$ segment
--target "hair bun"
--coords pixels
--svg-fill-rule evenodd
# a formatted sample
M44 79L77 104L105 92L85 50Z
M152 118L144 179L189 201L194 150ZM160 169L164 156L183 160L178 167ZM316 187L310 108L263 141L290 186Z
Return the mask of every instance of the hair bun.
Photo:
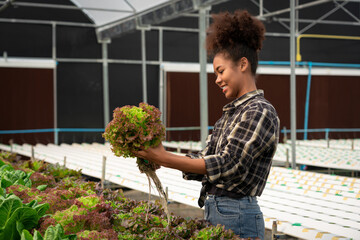
M254 50L257 51L261 50L264 38L265 28L262 22L256 18L250 15L249 11L243 10L237 10L232 14L228 12L213 15L213 19L214 21L211 25L208 30L207 43L207 49L210 54L218 52L222 49L226 49L235 47L237 45L245 45Z

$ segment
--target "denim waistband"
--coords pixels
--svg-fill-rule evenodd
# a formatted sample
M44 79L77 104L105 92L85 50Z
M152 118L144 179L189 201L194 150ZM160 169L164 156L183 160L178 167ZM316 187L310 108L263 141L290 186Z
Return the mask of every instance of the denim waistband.
M218 196L211 194L207 194L206 199L215 199L213 200L220 199L218 200L223 199L230 199L234 201L246 201L251 202L258 199L257 198L256 196L245 196L241 198L232 198L225 196Z
M218 196L226 196L231 198L240 199L247 196L245 194L239 193L234 192L225 190L226 189L219 188L212 184L209 184L207 187L207 193L210 194Z

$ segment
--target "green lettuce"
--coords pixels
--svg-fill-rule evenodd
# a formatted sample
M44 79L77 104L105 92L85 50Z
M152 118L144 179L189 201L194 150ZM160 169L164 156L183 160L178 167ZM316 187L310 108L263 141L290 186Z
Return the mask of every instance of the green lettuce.
M24 171L18 170L14 170L12 166L4 164L0 168L0 187L5 188L15 184L22 185L29 187L33 186L32 185L32 181L31 183L30 177L32 173L25 173Z
M26 204L23 204L21 199L15 195L11 195L6 198L2 197L0 200L0 240L16 240L20 239L20 235L24 229L31 229L37 226L39 219L46 214L45 213L49 208L49 204L37 204L37 201L32 201Z
M36 229L33 236L27 230L23 230L21 236L21 240L74 240L77 238L75 234L67 235L66 236L63 227L59 224L55 225L57 226L49 226L45 232L44 237L42 237L40 233L39 233Z

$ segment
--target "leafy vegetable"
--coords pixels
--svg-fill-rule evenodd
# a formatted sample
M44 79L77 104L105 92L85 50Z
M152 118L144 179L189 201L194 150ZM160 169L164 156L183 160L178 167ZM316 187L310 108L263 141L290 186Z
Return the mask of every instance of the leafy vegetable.
M69 169L57 163L54 165L49 165L44 172L45 173L54 177L55 181L58 182L67 177L73 177L76 179L80 178L81 176L81 170L77 171L75 170Z
M160 120L160 111L155 107L141 102L138 107L128 105L114 110L113 119L107 126L103 135L106 140L110 142L113 151L116 156L135 157L132 151L138 151L144 148L153 147L159 145L164 138L165 134L165 128Z
M69 175L62 179L58 178L57 183L49 174L48 168L44 169L38 168L43 173L34 172L30 177L33 186L17 185L23 179L31 174L25 172L30 169L24 169L24 173L17 172L10 176L5 174L8 182L17 183L6 188L0 188L0 240L72 240L76 238L80 240L105 240L130 239L134 240L153 239L190 239L194 240L217 239L238 239L231 230L225 230L223 226L212 226L205 220L194 219L186 220L181 217L171 215L171 222L167 221L167 216L165 211L158 201L152 202L132 200L124 197L121 190L113 191L109 189L103 189L93 182L88 182ZM5 172L15 172L16 167L24 164L17 160L9 165L5 158L2 165L0 161L0 176ZM43 186L48 183L48 187Z
M56 184L55 178L50 175L45 175L41 173L37 172L35 172L30 176L30 180L32 181L32 187L37 187L41 185L47 185L49 187L54 187Z
M25 162L21 165L21 167L29 169L36 171L41 171L45 170L48 166L48 163L44 162L46 161L40 160L29 160Z
M5 164L1 159L0 161L0 187L5 188L9 187L9 186L17 184L26 186L31 187L32 183L30 179L31 173L25 173L24 171L18 170L14 170L14 168L10 165L9 164Z
M142 148L146 149L150 147L155 147L159 145L164 138L165 134L165 128L160 119L161 112L156 107L140 102L139 107L133 106L125 106L121 108L115 108L113 115L113 119L107 126L103 135L104 138L110 142L112 150L116 156L134 157L133 152L141 150ZM145 173L149 181L149 199L150 197L150 179L152 179L160 195L166 212L168 216L168 221L170 221L170 216L167 209L167 197L164 191L161 183L155 172L160 166L157 164L138 158L137 162L140 172Z
M39 185L37 188L38 190L43 191L47 188L47 185Z
M93 231L86 230L77 234L78 239L81 240L107 240L118 239L118 233L117 233L112 229L106 229L101 231L91 230Z
M85 208L89 210L95 209L96 205L100 203L100 201L101 201L99 197L95 195L95 196L93 195L91 196L89 196L77 198L77 201L81 202L84 207Z
M10 186L13 185L17 185L15 184L31 187L32 183L30 179L31 173L26 173L20 170L6 169L6 170L1 172L0 174L1 182L1 187L5 188Z
M0 167L1 167L4 160L8 162L14 162L16 159L16 154L14 153L12 153L4 151L0 151Z
M65 234L63 227L59 224L58 223L55 227L53 226L49 226L45 232L44 237L42 237L40 233L39 233L36 229L33 236L26 230L24 230L22 231L21 240L75 240L76 238L76 234L66 235Z
M34 228L37 224L40 218L44 215L46 211L49 207L49 204L37 204L37 201L33 201L27 204L23 204L20 198L14 195L10 195L10 196L6 198L0 199L0 239L9 240L13 240L20 239L20 235L23 229L29 229Z
M57 211L52 217L45 219L43 223L41 223L40 228L40 232L44 231L48 226L53 225L58 223L62 225L66 233L77 233L85 230L94 231L92 230L101 231L107 229L112 229L112 219L115 214L114 210L111 208L110 204L106 203L101 199L99 199L100 201L93 206L89 207L95 202L89 200L90 205L87 205L88 209L85 207L81 201L76 200L74 205L67 209L62 211Z
M229 230L225 230L225 227L219 224L220 225L214 226L210 226L206 228L201 229L195 236L190 239L192 240L201 240L220 239L236 239L236 237L233 232Z

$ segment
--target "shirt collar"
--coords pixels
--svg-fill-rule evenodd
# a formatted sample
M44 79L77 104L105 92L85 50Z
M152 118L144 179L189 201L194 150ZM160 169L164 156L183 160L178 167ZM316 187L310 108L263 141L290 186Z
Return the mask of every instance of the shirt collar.
M237 107L245 102L250 99L254 97L259 95L263 96L264 95L264 91L260 89L259 89L247 93L238 98L227 104L223 107L223 111L228 111L232 109Z

